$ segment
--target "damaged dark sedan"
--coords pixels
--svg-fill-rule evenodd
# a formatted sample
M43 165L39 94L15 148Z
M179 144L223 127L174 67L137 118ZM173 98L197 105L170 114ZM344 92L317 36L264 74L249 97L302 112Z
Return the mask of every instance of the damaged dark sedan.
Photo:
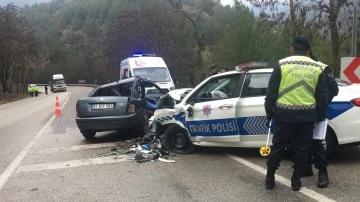
M86 139L94 138L97 132L132 129L131 131L140 134L146 133L148 129L148 122L149 118L153 113L156 108L159 97L163 95L163 91L154 83L149 80L138 77L133 77L112 83L103 85L96 88L86 98L78 99L76 107L77 115L76 122L80 131ZM156 89L155 93L144 93L149 89Z

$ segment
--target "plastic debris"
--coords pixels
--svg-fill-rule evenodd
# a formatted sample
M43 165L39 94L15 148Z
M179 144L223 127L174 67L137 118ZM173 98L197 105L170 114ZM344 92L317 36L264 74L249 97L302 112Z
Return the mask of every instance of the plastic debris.
M158 158L158 160L164 162L169 163L173 163L176 161L174 160L169 160L161 158Z

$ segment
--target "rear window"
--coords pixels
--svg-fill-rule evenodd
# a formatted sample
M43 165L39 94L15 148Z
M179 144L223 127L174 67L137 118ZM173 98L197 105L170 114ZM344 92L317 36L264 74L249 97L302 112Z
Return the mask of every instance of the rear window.
M352 83L347 81L342 80L337 78L335 78L336 82L337 82L338 86L347 86L352 85Z
M91 96L94 97L99 97L112 96L116 96L129 97L131 96L132 88L132 83L130 83L128 84L118 85L105 88L101 88L97 89L97 91Z

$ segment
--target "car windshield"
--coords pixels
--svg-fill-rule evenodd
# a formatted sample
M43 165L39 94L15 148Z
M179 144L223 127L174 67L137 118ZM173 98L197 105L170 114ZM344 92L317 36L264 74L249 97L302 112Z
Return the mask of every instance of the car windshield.
M64 84L64 80L54 80L53 83L56 84Z
M140 76L140 77L148 79L154 82L171 82L170 75L167 68L163 67L148 67L146 68L134 68L133 71L134 76Z

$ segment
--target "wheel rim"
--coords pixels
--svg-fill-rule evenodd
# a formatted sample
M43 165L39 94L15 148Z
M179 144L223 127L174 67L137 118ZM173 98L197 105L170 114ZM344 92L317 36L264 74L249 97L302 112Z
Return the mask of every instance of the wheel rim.
M171 146L177 150L184 150L186 148L187 144L187 140L185 136L185 134L181 133L176 133L171 139Z
M326 140L327 139L323 140L322 145L324 148L326 152L327 149L327 144Z

